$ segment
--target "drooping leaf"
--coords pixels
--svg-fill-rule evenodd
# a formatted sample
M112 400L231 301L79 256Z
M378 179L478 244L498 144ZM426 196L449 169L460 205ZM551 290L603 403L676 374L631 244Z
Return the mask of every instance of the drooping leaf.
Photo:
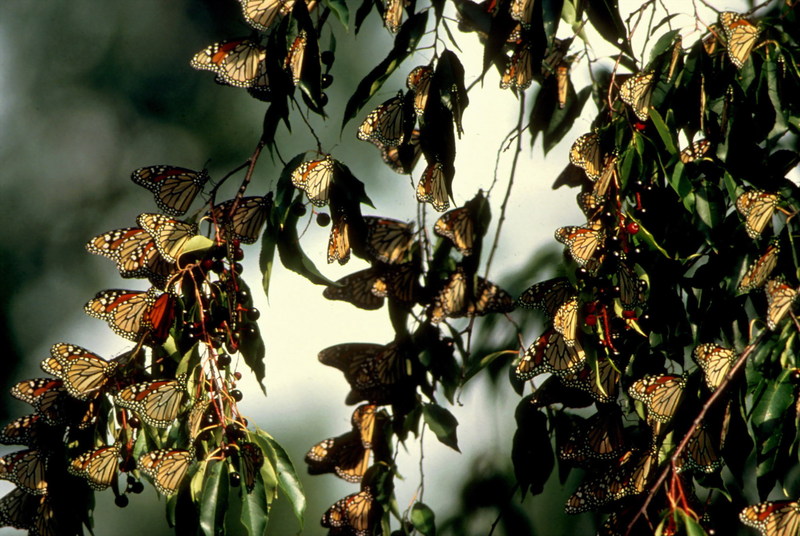
M434 512L424 503L418 502L413 505L411 510L410 519L415 529L425 536L436 536L435 516Z
M223 526L227 509L228 491L228 478L225 469L227 464L223 461L219 461L209 465L205 474L202 495L200 503L200 526L205 536L217 536L219 527Z
M454 416L446 409L433 403L423 404L423 414L427 425L434 433L441 442L459 452L456 428L457 428L458 422Z

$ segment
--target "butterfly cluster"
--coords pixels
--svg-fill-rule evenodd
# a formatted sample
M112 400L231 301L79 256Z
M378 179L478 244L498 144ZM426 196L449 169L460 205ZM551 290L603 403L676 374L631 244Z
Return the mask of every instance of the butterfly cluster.
M209 179L208 173L171 166L151 166L134 170L131 180L151 191L162 213L143 213L136 220L136 226L112 230L91 238L86 245L87 251L111 259L122 278L147 280L152 286L146 290L103 289L84 305L86 314L105 321L114 333L136 344L131 349L109 359L74 343L56 343L40 366L48 376L21 381L12 386L10 395L30 405L33 413L14 420L0 429L0 443L22 445L25 449L0 458L0 479L10 480L18 487L0 500L0 523L41 535L80 533L80 525L90 523L86 507L63 512L67 505L90 504L92 491L113 490L120 508L128 504L128 493L141 493L145 475L162 495L173 495L188 484L188 475L198 472L198 460L208 466L208 457L231 466L231 484L244 481L244 490L251 493L260 481L259 470L265 457L236 406L242 395L235 385L242 374L231 369L234 354L250 359L261 340L255 320L259 317L241 275L242 245L258 239L272 204L268 197L239 197L198 212L199 223L175 219L187 213ZM204 221L212 238L200 232ZM126 476L125 485L121 487L119 475Z

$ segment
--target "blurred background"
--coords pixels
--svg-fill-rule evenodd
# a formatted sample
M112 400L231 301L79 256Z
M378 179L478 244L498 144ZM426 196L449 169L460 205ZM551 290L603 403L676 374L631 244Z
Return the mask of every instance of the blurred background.
M250 34L235 0L173 0L36 2L7 0L0 4L0 211L6 238L0 244L0 336L4 350L0 387L42 375L38 365L57 341L77 344L110 358L131 346L81 309L100 288L146 288L143 281L119 279L112 262L84 252L88 238L111 229L134 225L137 214L156 210L150 193L129 181L132 169L161 163L208 170L217 179L247 160L258 140L266 104L250 98L245 91L214 84L212 74L191 70L188 59L213 42ZM259 290L258 245L246 247L245 278L254 290L267 352L267 398L253 382L242 381L243 409L252 424L267 430L287 449L303 480L308 501L305 534L323 534L317 519L329 505L356 489L330 475L308 477L302 459L310 445L349 430L352 408L343 404L348 387L339 371L318 364L317 351L339 342L389 342L393 336L386 309L367 313L344 303L324 300L321 288L275 264L268 301ZM509 481L511 439L515 428L514 408L519 398L509 387L504 368L494 381L480 378L468 384L452 411L459 420L460 454L438 443L429 431L424 437L425 502L432 506L440 523L466 509L472 514L460 534L486 534L498 511L479 506L502 497L531 534L589 534L595 524L590 515L576 516L567 527L553 527L550 512L560 511L571 486L562 486L554 474L545 494L518 504ZM356 140L355 129L368 111L403 88L410 69L431 59L425 52L401 66L359 116L339 133L344 104L362 77L388 52L392 40L374 11L356 37L331 19L337 40L333 87L329 88L328 123L315 116L309 117L326 150L345 163L365 185L380 215L406 219L417 211L414 189L424 166L418 165L411 178L393 173L381 162L379 152ZM561 258L552 236L556 227L584 223L570 189L551 190L551 184L566 164L569 146L577 136L589 130L595 111L590 102L570 134L544 159L539 143L531 150L526 136L491 278L516 296L527 286L553 274L535 267ZM513 150L497 153L515 123L520 103L511 92L498 89L499 74L492 70L471 92L456 163L455 201L458 206L492 184L497 161L497 184L491 193L494 226L506 188ZM163 514L163 502L148 485L126 510L115 507L111 491L96 494L95 535L171 534ZM328 228L318 228L309 210L309 226L300 243L327 276L334 280L367 266L355 258L344 267L325 265ZM397 499L401 511L413 503L420 480L418 441L400 447ZM314 140L294 110L291 133L280 126L278 143L284 160L315 147ZM457 34L468 85L480 75L481 49L474 34ZM258 196L273 188L282 166L265 153L259 162L249 194ZM268 533L280 535L300 532L285 503L277 501ZM3 423L30 410L4 393L0 402ZM527 345L539 334L535 322L528 322L522 337ZM675 9L693 14L690 2L675 2ZM623 15L637 6L639 2L623 2ZM2 495L13 486L0 480ZM681 20L693 30L693 15ZM719 8L743 8L735 1ZM572 80L579 89L587 82L579 78ZM613 52L597 46L597 56ZM536 88L527 92L529 107ZM706 11L706 24L716 19ZM439 216L428 214L429 226ZM1 535L19 532L5 528Z

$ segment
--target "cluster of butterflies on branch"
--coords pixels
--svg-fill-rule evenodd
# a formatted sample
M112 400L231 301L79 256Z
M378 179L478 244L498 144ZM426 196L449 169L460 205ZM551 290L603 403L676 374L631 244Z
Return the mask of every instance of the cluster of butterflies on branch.
M788 322L798 291L790 256L781 256L782 249L794 249L792 220L798 209L796 186L782 176L797 160L764 178L765 165L738 173L730 151L738 151L731 123L744 98L737 92L740 71L766 80L768 70L791 60L797 46L762 37L762 28L738 13L723 12L708 34L687 53L678 35L640 74L617 75L594 131L579 137L569 151L570 164L562 176L572 175L582 187L576 199L588 222L555 230L555 237L576 269L573 273L533 285L516 300L521 307L543 310L549 326L514 363L512 383L521 391L524 381L545 378L520 405L532 411L558 404L565 408L596 407L588 419L564 410L550 417L550 432L555 434L558 461L566 468L579 467L587 472L565 505L565 513L612 512L599 533L611 535L677 529L675 511L681 510L706 529L730 527L730 521L712 517L716 506L697 497L692 475L704 486L721 487L719 473L731 452L724 446L737 411L737 393L744 385L727 377L742 353L735 346L747 346L746 329L713 323L699 314L695 343L684 357L685 338L668 317L649 310L648 302L665 303L668 293L701 276L703 282L690 285L713 297L688 297L687 311L726 307L733 323L747 326L739 315L747 298L758 313L750 318L778 348L789 345L798 321ZM739 509L741 522L769 536L796 534L800 525L800 508L795 500L770 501ZM699 104L700 118L681 116L690 139L698 131L706 134L679 151L670 129L678 120L670 107L680 98ZM754 261L740 270L737 285L727 289L715 280L732 272L717 271L721 262L735 260L739 267L751 247L734 249L727 242L758 247ZM693 204L706 184L718 185L729 197L718 201L707 217ZM688 226L662 231L671 211L693 212L703 234ZM692 422L718 388L724 388L722 403L712 406L700 424ZM652 488L666 465L671 465L665 485ZM687 442L677 459L669 460L681 437ZM726 145L730 167L726 167L724 152L716 150ZM783 81L798 76L783 69ZM675 312L684 315L683 295ZM738 257L722 256L722 251L738 251ZM681 84L697 92L680 93ZM682 251L676 235L687 245ZM720 56L720 40L727 58Z
M235 384L242 374L231 369L232 353L245 355L260 337L256 323L259 314L240 275L243 252L240 245L256 242L267 216L270 202L268 197L239 197L211 207L203 216L216 236L213 241L200 234L198 224L174 219L185 214L210 178L207 173L171 166L150 166L133 171L132 181L152 191L158 206L165 214L145 213L137 217L137 226L113 230L90 239L85 248L114 262L121 277L147 279L153 286L145 291L114 289L101 291L84 306L86 314L105 321L116 334L136 343L135 347L109 360L74 344L56 343L40 368L51 376L22 381L11 387L12 396L31 405L35 412L12 421L0 430L1 444L23 445L28 448L0 458L0 477L16 484L17 488L0 500L0 524L25 529L36 535L77 534L88 521L90 490L100 491L112 487L120 507L128 504L127 492L142 492L141 475L147 475L161 495L175 495L200 460L231 464L231 483L252 492L265 459L261 447L249 439L246 420L235 405L243 397ZM119 473L127 475L127 487L120 488Z

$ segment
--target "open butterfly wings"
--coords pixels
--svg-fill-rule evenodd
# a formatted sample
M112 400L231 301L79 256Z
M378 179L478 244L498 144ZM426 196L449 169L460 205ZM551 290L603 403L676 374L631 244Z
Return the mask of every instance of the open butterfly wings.
M195 198L209 179L208 173L203 169L199 172L180 167L163 165L158 165L140 168L134 171L131 176L133 182L153 192L157 206L166 214L177 217L186 213Z
M363 218L367 228L367 252L376 259L387 264L396 264L402 262L413 243L413 225L393 219L367 216Z
M349 495L333 504L322 516L321 523L322 527L333 529L331 533L349 534L353 536L369 536L373 530L379 513L374 504L374 498L368 487L359 492Z
M491 282L479 277L476 278L471 292L464 269L458 268L450 276L435 298L433 303L429 309L429 314L432 323L437 324L447 318L454 318L483 316L493 312L504 313L514 310L514 302L510 295L503 289Z
M543 373L551 373L559 377L564 378L581 370L586 362L586 355L580 345L575 343L568 345L562 334L552 329L542 334L525 352L515 368L515 375L519 381L526 381Z
M355 483L361 482L363 476L369 466L370 458L370 450L363 445L360 434L352 431L337 437L325 439L312 447L304 457L308 467L309 474L333 473L348 482Z

